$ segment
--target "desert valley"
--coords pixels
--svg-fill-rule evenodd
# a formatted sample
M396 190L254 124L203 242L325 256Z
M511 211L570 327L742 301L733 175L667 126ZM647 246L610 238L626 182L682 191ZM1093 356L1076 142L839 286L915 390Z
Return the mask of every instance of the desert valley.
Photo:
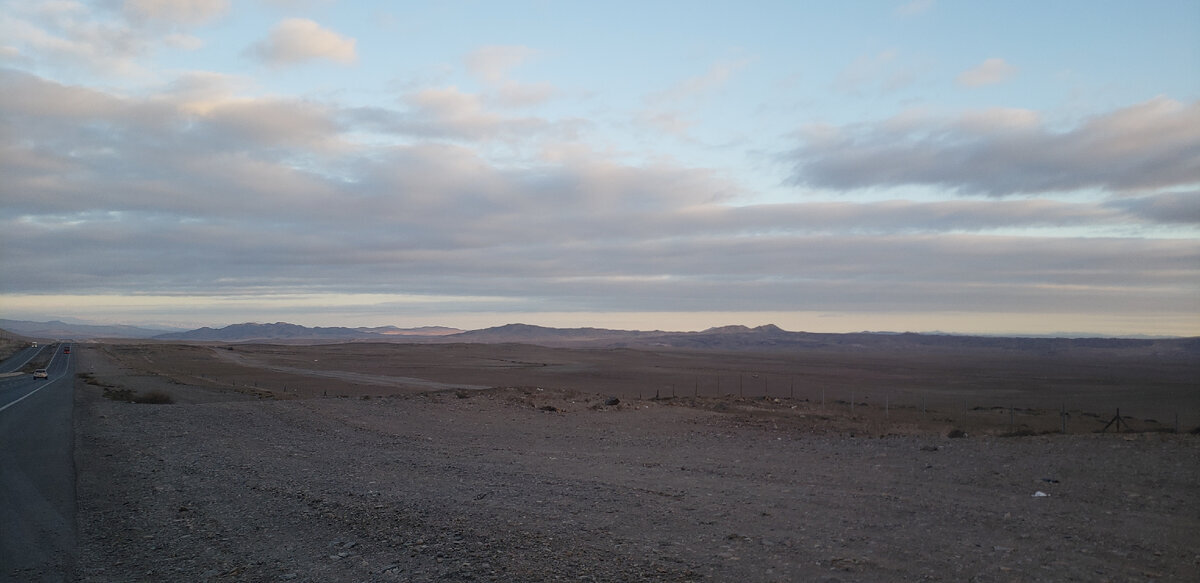
M767 327L735 327L675 335L510 326L484 331L379 339L141 339L74 341L78 554L72 562L78 580L329 581L875 581L1193 580L1200 571L1200 511L1195 486L1200 480L1196 339L1009 339L922 335L805 335Z

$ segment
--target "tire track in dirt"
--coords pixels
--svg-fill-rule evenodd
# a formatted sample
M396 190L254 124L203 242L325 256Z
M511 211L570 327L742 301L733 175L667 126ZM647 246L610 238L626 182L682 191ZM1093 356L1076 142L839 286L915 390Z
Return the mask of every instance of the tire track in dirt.
M213 353L217 358L237 365L297 375L332 379L352 383L378 386L416 388L431 390L459 389L478 390L493 388L489 386L455 383L448 383L414 377L364 374L350 371L318 370L273 364L230 351L213 348Z

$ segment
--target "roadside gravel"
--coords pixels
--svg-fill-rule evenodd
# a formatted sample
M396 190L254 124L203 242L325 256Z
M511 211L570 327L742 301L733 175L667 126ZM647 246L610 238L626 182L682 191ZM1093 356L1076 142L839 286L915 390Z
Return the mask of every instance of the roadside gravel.
M1034 581L1200 581L1200 444L1195 436L1158 434L949 439L939 435L860 437L822 430L820 418L794 418L788 422L653 401L604 405L605 396L526 388L436 392L370 399L265 400L185 386L171 389L193 396L181 405L140 405L106 400L96 385L76 383L79 554L78 581ZM137 388L139 381L91 351L80 352L97 379Z

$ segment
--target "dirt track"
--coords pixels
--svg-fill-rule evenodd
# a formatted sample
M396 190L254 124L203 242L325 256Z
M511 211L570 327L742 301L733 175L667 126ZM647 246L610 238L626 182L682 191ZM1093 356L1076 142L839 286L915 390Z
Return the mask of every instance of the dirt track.
M1195 436L1158 433L950 439L931 431L869 438L870 425L831 415L776 415L731 401L690 408L667 401L629 401L604 407L604 395L532 388L405 394L390 397L271 400L219 388L211 378L182 384L111 363L98 348L80 350L80 371L92 372L97 383L178 394L177 405L137 405L104 399L98 386L77 382L77 460L79 472L80 581L208 580L213 581L871 581L1196 580L1200 575L1200 443Z

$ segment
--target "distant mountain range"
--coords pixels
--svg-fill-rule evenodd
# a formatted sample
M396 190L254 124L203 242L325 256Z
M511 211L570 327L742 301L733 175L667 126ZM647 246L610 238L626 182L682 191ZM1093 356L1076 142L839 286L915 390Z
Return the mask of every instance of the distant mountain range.
M63 340L71 339L112 338L128 338L133 339L150 338L170 331L170 329L155 329L124 325L100 325L73 323L59 321L39 322L18 320L0 319L0 329L7 330L30 338Z
M718 327L696 332L638 331L591 328L554 328L523 324L513 324L468 331L445 327L400 328L393 326L353 328L345 327L309 327L282 322L236 324L216 329L207 327L186 331L166 332L130 326L98 326L49 322L43 323L0 320L0 327L33 338L61 339L130 338L167 341L245 343L319 343L364 342L530 344L555 347L730 350L941 351L988 349L1031 351L1050 354L1076 350L1107 350L1200 353L1200 338L1147 339L1143 338L1060 338L971 336L883 332L831 333L790 332L771 324L752 328L738 325Z
M339 327L308 327L281 322L270 324L247 323L231 325L218 329L206 327L190 331L155 335L154 339L165 340L218 341L227 342L282 341L351 341L372 340L387 341L397 337L410 338L436 338L448 335L462 333L462 330L438 326L414 328L399 328L394 326L357 328Z
M1079 350L1143 350L1153 352L1200 352L1200 338L1168 339L1084 338L1027 338L879 332L839 333L790 332L772 324L752 328L738 325L718 327L696 332L638 331L591 328L555 328L524 324L512 324L477 330L465 331L440 327L409 329L391 328L312 328L284 323L269 324L238 324L219 329L203 328L187 332L157 335L155 339L193 341L304 343L367 341L421 343L499 343L532 344L552 347L731 350L919 351L923 352L986 349L1031 351L1049 354Z
M412 328L401 328L394 326L351 328L312 328L288 323L260 324L249 323L232 325L217 329L207 327L194 330L160 328L156 329L124 325L94 325L59 321L41 322L0 319L0 328L30 338L65 340L69 339L80 340L105 338L120 339L152 339L238 342L280 340L342 340L375 339L383 341L408 336L433 337L464 332L460 329L437 326Z

